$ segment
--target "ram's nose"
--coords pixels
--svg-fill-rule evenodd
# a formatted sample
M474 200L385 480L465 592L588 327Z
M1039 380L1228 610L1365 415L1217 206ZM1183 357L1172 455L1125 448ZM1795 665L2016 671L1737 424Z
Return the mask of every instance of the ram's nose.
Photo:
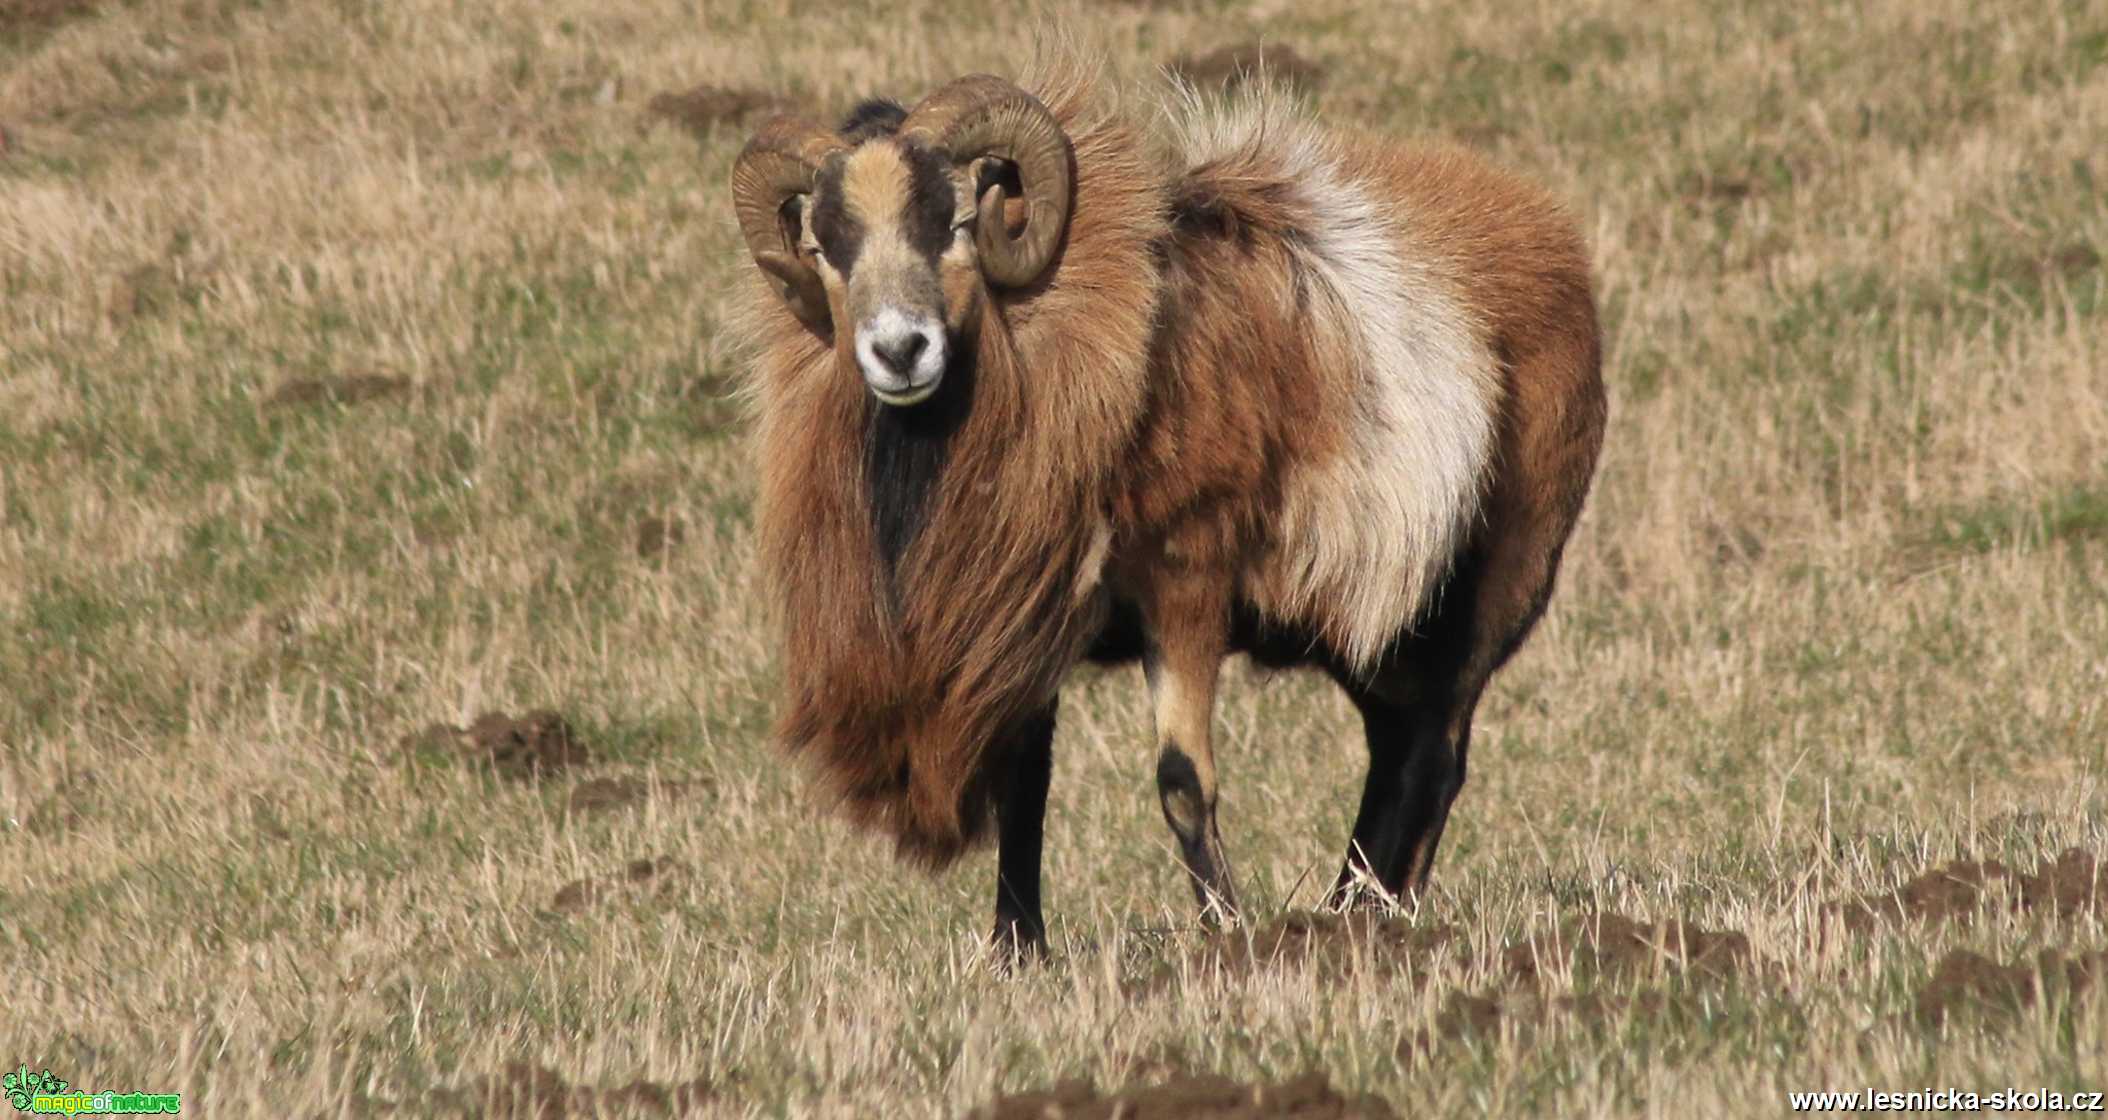
M918 403L935 392L944 372L947 346L943 325L932 317L907 313L889 307L866 321L857 331L856 347L858 362L868 386L883 403L897 406Z
M885 369L894 375L904 379L912 377L917 359L928 348L929 336L921 331L913 331L889 338L875 338L872 344L873 353Z

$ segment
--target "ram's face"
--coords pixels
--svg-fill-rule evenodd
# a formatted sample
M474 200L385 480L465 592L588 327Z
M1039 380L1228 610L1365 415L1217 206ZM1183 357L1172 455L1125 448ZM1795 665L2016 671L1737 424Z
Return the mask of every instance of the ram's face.
M869 140L831 158L820 168L802 226L799 249L812 263L825 288L838 345L852 354L868 388L882 403L899 406L918 403L937 391L950 359L979 314L982 292L973 233L976 214L973 194L949 160L925 146L891 137Z
M852 359L869 389L884 404L907 407L931 397L976 328L991 287L1018 289L1040 283L1061 249L1075 178L1068 138L1044 104L1003 79L978 74L951 82L909 110L884 99L861 104L838 130L795 117L773 118L751 139L732 170L733 200L750 253L798 321Z

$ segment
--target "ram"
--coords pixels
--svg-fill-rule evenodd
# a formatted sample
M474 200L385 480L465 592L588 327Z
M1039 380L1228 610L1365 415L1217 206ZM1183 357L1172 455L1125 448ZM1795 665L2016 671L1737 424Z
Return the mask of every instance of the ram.
M995 940L1016 952L1044 950L1039 868L1058 691L1079 662L1141 660L1153 706L1156 792L1205 916L1234 917L1235 894L1219 831L1212 712L1220 662L1240 651L1266 667L1313 666L1334 678L1362 713L1370 763L1332 905L1421 891L1465 771L1473 712L1485 685L1540 617L1595 465L1606 413L1588 260L1571 218L1543 192L1466 153L1326 130L1266 91L1215 103L1175 92L1162 112L1130 113L1097 75L1069 64L1028 85L977 75L948 84L910 109L883 99L860 104L837 129L786 116L764 124L738 157L731 181L738 220L758 271L738 327L753 351L761 561L785 629L779 741L815 764L852 818L892 836L903 858L942 868L992 832L998 842Z

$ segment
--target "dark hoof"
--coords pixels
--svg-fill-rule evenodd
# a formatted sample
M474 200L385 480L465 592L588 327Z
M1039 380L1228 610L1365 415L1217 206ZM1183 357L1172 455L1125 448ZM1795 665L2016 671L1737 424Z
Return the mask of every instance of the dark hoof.
M1238 927L1242 921L1241 912L1234 898L1215 896L1201 900L1199 917L1202 925L1210 930L1223 930Z
M1417 910L1419 897L1411 891L1400 895L1391 895L1372 881L1358 879L1351 882L1338 883L1325 898L1321 907L1326 911L1339 914L1360 913L1386 915Z
M992 953L997 969L1005 974L1046 959L1048 953L1044 928L1020 920L998 920L990 939Z

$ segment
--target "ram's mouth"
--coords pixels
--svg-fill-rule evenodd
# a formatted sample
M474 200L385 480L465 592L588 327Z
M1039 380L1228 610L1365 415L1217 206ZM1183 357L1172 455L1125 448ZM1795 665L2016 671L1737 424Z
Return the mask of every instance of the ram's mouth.
M906 407L921 403L935 393L942 383L942 378L936 378L923 385L912 387L902 392L893 392L871 387L872 394L882 403L892 407Z

